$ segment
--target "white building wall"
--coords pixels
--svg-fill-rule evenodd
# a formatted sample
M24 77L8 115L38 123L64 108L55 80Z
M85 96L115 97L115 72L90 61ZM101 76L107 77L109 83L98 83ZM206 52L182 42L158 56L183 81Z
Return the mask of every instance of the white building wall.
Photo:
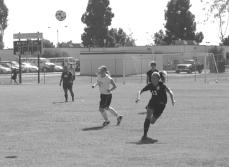
M86 54L81 54L80 59L80 74L83 75L95 75L97 71L97 68L102 65L106 65L110 71L111 75L118 76L130 75L137 74L145 73L150 69L149 64L150 61L155 60L155 55L149 54L145 54L139 53L141 54L132 53L112 54L113 53L99 54L88 53Z

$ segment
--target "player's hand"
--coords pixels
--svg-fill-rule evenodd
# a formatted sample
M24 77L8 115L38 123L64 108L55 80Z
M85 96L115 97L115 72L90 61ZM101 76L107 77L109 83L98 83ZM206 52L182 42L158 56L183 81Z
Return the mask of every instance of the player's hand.
M175 105L176 101L174 99L172 102L173 107Z
M95 88L94 84L93 86L92 84L92 88Z
M107 89L107 92L110 93L112 91L109 89Z
M138 97L135 101L135 103L138 103L140 100Z

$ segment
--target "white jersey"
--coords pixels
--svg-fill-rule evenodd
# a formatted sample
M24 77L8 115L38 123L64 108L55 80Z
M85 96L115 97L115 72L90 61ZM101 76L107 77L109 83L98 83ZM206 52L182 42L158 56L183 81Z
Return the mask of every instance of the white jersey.
M107 75L104 77L97 76L99 77L97 77L97 81L99 88L101 94L112 94L106 90L109 90L111 81L112 79L109 75L105 74Z

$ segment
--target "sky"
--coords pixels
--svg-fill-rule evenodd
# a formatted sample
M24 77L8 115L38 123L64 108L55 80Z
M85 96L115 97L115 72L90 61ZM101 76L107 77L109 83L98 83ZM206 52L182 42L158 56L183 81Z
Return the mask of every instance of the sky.
M84 31L85 24L81 23L81 16L86 10L88 0L5 0L5 3L9 11L8 18L8 26L4 32L4 39L5 49L13 47L13 34L18 33L31 33L42 32L44 38L49 40L55 44L58 42L67 42L71 40L75 43L81 43L81 35ZM110 0L110 6L115 16L113 17L111 26L108 28L121 28L135 39L138 46L142 46L147 45L153 42L152 36L161 29L164 29L165 20L164 19L164 12L167 8L166 7L169 0ZM204 13L202 10L202 5L199 0L190 0L191 6L190 11L195 15L197 24L197 32L202 31L205 37L202 44L216 44L219 42L218 27L216 23L210 22L204 23ZM66 12L67 16L64 21L58 21L55 17L56 10L62 10Z

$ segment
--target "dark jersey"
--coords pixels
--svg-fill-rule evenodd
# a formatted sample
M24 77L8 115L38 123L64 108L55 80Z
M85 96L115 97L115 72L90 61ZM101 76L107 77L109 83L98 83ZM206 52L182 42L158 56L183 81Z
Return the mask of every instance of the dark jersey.
M74 83L73 82L73 76L71 72L67 71L66 72L62 72L62 73L61 77L63 81L63 85L70 84Z
M148 106L153 106L163 104L165 105L167 102L166 85L165 86L162 82L158 82L160 83L156 86L155 86L151 83L150 83L143 88L142 91L146 91L150 90L150 91L152 95L150 100L148 104Z
M17 72L15 71L13 71L12 75L12 79L15 80L17 79Z
M147 82L150 83L151 81L151 77L153 72L160 72L156 69L152 70L153 69L149 70L146 74L147 74Z

